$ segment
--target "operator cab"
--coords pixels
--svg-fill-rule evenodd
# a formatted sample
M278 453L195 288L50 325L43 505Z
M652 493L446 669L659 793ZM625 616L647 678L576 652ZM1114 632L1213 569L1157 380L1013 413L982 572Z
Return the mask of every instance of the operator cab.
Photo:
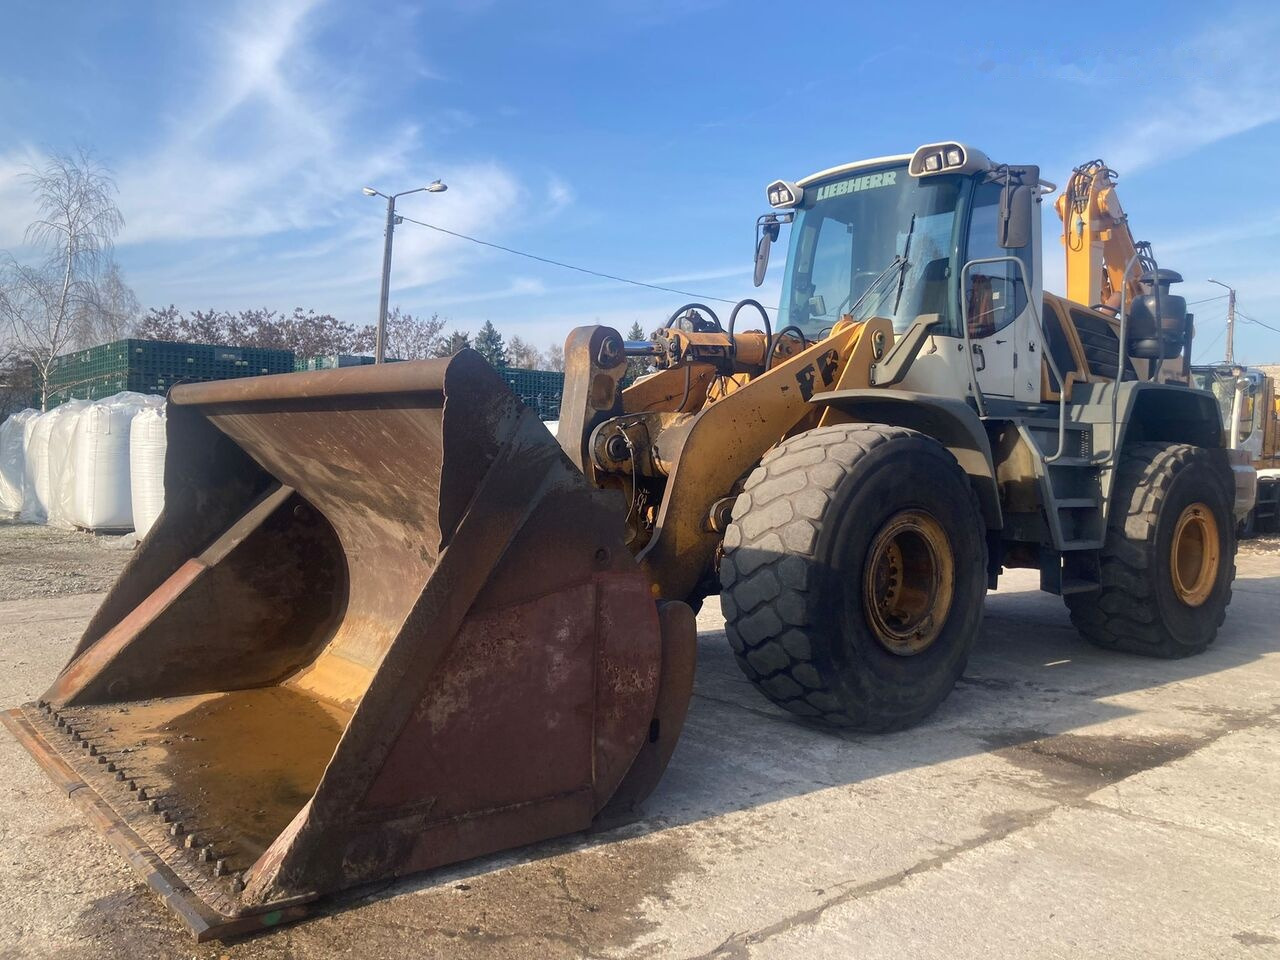
M1224 438L1228 446L1248 451L1255 460L1261 457L1267 409L1264 379L1261 373L1234 364L1194 365L1191 374L1192 386L1212 393L1219 408L1224 429ZM1240 395L1239 422L1236 426L1236 437L1231 437L1231 426L1237 414L1235 407L1237 391Z
M756 278L762 281L769 248L784 221L792 224L777 328L793 327L810 340L822 338L842 317L860 321L876 315L890 319L898 337L924 318L932 323L930 340L918 363L935 387L943 367L964 396L976 379L982 394L1031 402L1040 401L1038 316L1032 313L1041 296L1038 265L1040 233L1036 210L1042 191L1038 167L994 165L979 151L955 142L925 145L914 153L862 161L822 171L795 183L779 180L766 189L771 205L780 212L760 217Z

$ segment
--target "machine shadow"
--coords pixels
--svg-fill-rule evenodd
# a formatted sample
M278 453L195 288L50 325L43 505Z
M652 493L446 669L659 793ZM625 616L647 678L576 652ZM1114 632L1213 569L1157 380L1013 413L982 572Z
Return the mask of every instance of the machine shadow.
M1280 588L1280 577L1239 580L1228 616L1214 645L1205 654L1182 660L1157 660L1095 648L1077 635L1059 598L1039 592L1031 572L1015 572L1001 589L988 595L982 631L962 680L936 713L916 727L894 734L860 734L819 727L774 707L740 672L720 626L719 605L713 598L699 615L698 660L694 696L681 740L659 788L630 816L606 818L590 832L533 845L379 885L353 889L318 903L316 917L413 894L448 894L461 881L498 875L507 869L664 831L812 792L853 785L905 771L1063 735L1135 713L1111 699L1127 693L1176 684L1239 667L1280 648L1280 636L1268 628L1261 596ZM1226 725L1241 718L1225 707L1219 722Z

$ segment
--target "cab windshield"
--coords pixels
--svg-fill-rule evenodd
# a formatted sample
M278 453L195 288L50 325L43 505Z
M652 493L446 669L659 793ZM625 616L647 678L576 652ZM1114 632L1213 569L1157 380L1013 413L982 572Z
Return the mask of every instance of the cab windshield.
M859 320L874 315L890 318L896 332L903 333L920 314L937 313L944 317L944 330L951 329L949 296L952 255L957 246L956 210L961 188L960 177L912 178L905 163L866 169L805 187L804 201L792 225L787 266L780 308L780 326L797 325L810 339L819 337L847 313Z

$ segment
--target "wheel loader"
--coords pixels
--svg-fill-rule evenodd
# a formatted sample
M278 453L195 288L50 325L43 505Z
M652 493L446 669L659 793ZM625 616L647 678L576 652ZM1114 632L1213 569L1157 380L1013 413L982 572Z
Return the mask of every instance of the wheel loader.
M1257 489L1254 507L1237 525L1238 539L1250 539L1259 534L1280 533L1280 397L1277 393L1275 379L1262 370L1229 363L1192 366L1192 380L1195 385L1212 393L1218 401L1226 446L1246 452L1257 474Z
M1114 190L1115 174L1098 161L1078 167L1059 200L1071 300L1042 292L1041 202L1054 189L1034 166L994 163L974 147L952 141L771 184L757 228L756 285L786 224L790 243L776 316L756 299L737 304L723 320L703 303L681 306L648 341L630 342L605 326L578 328L568 336L561 418L554 438L478 355L180 386L171 390L164 509L46 693L3 717L15 735L199 938L232 936L298 918L319 895L583 830L604 813L628 811L656 784L678 738L692 688L696 606L718 592L731 646L744 673L773 703L816 724L875 731L904 728L933 712L962 673L981 624L984 595L1006 568L1036 568L1043 589L1062 596L1082 636L1100 646L1162 658L1196 654L1213 641L1231 596L1236 518L1252 506L1253 469L1224 447L1214 396L1188 385L1192 319L1147 245L1134 243ZM623 390L629 360L651 371Z

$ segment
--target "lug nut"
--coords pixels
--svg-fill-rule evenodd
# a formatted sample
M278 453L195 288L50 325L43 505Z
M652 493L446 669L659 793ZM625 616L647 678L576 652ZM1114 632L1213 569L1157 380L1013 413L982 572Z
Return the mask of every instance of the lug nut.
M219 877L224 875L226 867L224 859L219 859L214 863L213 872L214 876Z
M145 787L137 789L137 797L140 801L144 801L148 799L148 795L147 791Z
M145 808L147 812L153 813L157 812L158 808L158 803L153 799L146 802Z
M239 876L232 879L230 884L232 891L238 894L244 890L244 882Z
M211 846L207 845L201 848L199 858L201 862L209 863L213 861L213 851Z
M185 831L182 824L180 822L176 822L171 824L169 832L170 836L176 838L182 836Z

